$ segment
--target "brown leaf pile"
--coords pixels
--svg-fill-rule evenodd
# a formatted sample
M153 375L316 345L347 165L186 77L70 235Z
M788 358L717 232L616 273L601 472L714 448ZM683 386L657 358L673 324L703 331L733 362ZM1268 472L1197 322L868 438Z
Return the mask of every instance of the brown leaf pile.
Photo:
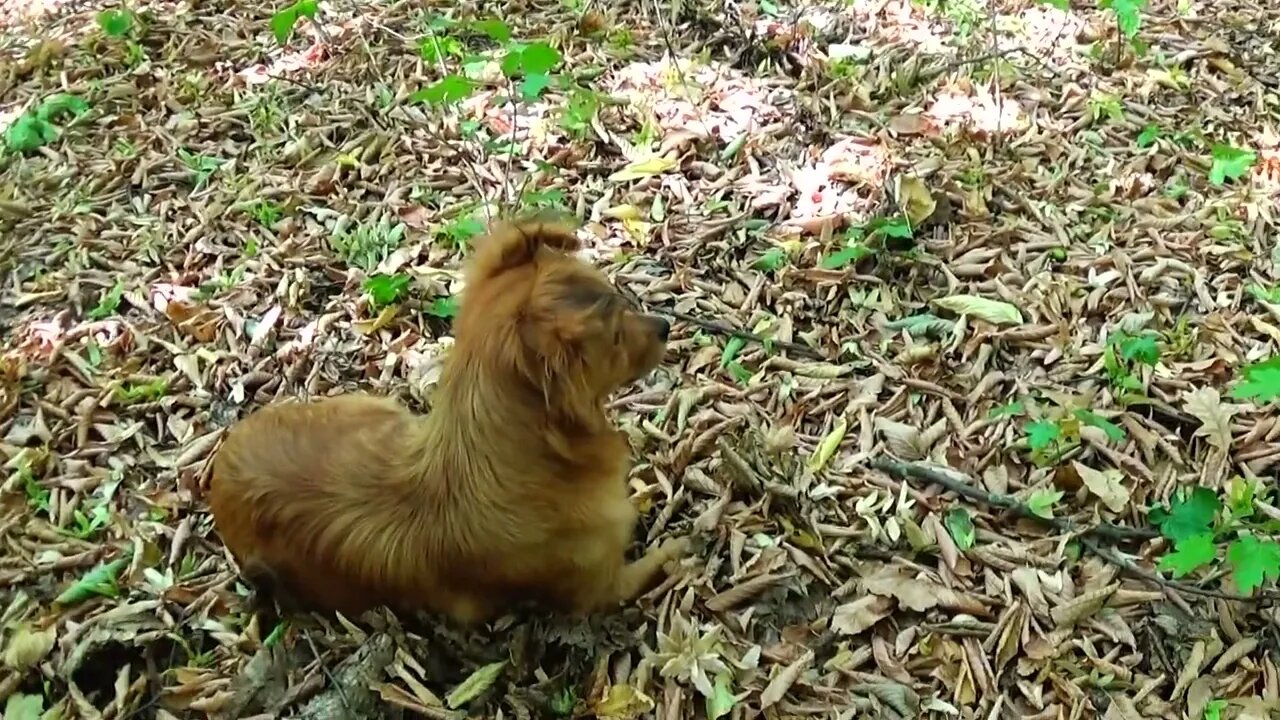
M129 43L102 36L95 5L1 3L0 127L59 91L85 98L91 110L35 152L0 156L0 634L0 698L16 717L275 717L717 717L1054 718L1271 717L1280 707L1279 635L1271 605L1231 599L1219 577L1156 582L1153 565L1169 548L1151 533L1145 510L1185 485L1224 490L1234 476L1271 477L1280 452L1276 414L1228 400L1223 388L1241 365L1273 354L1280 339L1280 308L1250 293L1276 287L1280 163L1275 53L1280 25L1262 3L1153 1L1142 15L1148 53L1120 52L1110 14L1012 0L983 3L840 2L825 6L722 1L598 4L516 1L499 11L518 39L551 41L567 61L561 70L600 95L598 114L565 119L573 95L559 87L513 108L493 66L473 98L449 112L408 100L443 72L418 49L439 14L475 20L496 11L480 4L321 2L322 27L303 21L283 50L272 37L268 3L132 2L146 29ZM253 616L199 494L207 460L225 426L263 402L358 389L394 395L425 410L448 343L448 307L464 242L488 212L514 200L572 210L598 242L588 253L643 302L677 317L669 364L614 403L639 458L631 484L646 515L644 544L691 533L702 549L640 605L583 623L519 614L472 634L429 619ZM1031 418L1076 418L1086 410L1122 429L1123 439L1083 424L1077 446L1050 469L1029 460L1024 429ZM1118 331L1158 335L1161 360L1136 372L1144 402L1129 402L1108 373L1104 352ZM1209 145L1253 148L1259 161L1243 179L1211 186ZM1052 525L981 499L1061 491ZM377 272L410 277L409 297L389 309L373 307L363 282ZM871 233L875 220L903 213L914 222L914 245ZM936 468L941 481L871 468L885 458ZM849 241L880 252L831 263ZM1160 132L1146 147L1135 140L1150 125ZM1257 512L1280 518L1262 494Z

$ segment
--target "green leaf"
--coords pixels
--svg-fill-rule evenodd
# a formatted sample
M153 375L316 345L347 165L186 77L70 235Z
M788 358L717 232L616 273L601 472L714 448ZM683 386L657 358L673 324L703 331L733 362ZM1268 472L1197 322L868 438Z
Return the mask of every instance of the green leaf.
M1119 442L1125 439L1126 433L1123 428L1092 411L1085 409L1077 409L1073 414L1080 422L1103 430L1109 440L1115 442Z
M1229 145L1215 144L1211 150L1212 163L1209 178L1212 185L1221 186L1229 179L1236 180L1244 176L1252 168L1256 161L1256 154L1253 150L1237 148Z
M490 688L500 676L508 663L504 660L480 667L475 671L446 697L446 704L451 709L455 709L477 698Z
M878 217L869 223L867 229L872 234L878 234L882 236L903 239L913 239L913 232L909 221L905 216Z
M1065 12L1070 10L1069 0L1038 0L1039 3L1051 6Z
M299 14L295 5L291 5L273 14L270 20L270 25L274 36L278 44L283 45L288 41L299 18Z
M23 153L30 152L46 144L51 140L50 135L56 138L56 130L48 123L30 114L26 114L21 116L8 127L5 132L5 143L7 148L14 152Z
M905 330L913 337L941 338L954 330L956 323L952 320L941 318L931 313L923 313L885 323L884 329L895 332Z
M363 289L369 293L371 302L377 309L398 302L410 285L412 278L405 274L388 275L384 274L378 274L369 278L364 282Z
M477 86L476 82L460 75L452 74L445 77L428 87L413 94L410 99L414 102L423 102L433 105L445 105L457 103L469 97L474 91Z
M424 312L429 315L445 319L452 319L456 317L458 312L458 301L454 296L435 299L430 306L424 309Z
M958 314L972 316L994 325L1011 325L1023 323L1023 318L1018 308L1010 303L984 298L979 296L963 294L939 298L932 301L934 305Z
M956 544L957 548L964 552L974 547L976 537L976 530L971 516L965 508L953 508L947 512L944 518L944 523L950 535Z
M99 12L97 16L98 25L107 36L115 38L121 38L128 34L133 25L133 14L126 9L112 9Z
M1152 123L1145 126L1137 137L1136 142L1137 147L1142 148L1146 148L1151 146L1157 141L1160 136L1160 127L1156 124Z
M1229 394L1231 398L1252 400L1258 403L1266 403L1280 396L1280 355L1278 355L1243 368L1241 380L1230 390Z
M1244 535L1230 545L1227 552L1227 560L1232 569L1232 576L1239 591L1245 595L1250 595L1268 579L1274 582L1280 575L1280 543L1270 540L1261 541L1252 535Z
M1059 490L1038 489L1031 494L1027 501L1027 507L1033 514L1046 519L1052 519L1053 515L1052 508L1064 496L1064 492Z
M1062 431L1060 425L1056 422L1048 420L1041 420L1028 424L1025 428L1028 446L1033 452L1038 452L1049 448L1062 437Z
M995 420L1022 415L1026 412L1025 402L1020 401L1014 401L1004 405L995 407L990 410L987 416L988 420ZM1053 424L1055 428L1058 426Z
M521 55L523 72L528 75L537 74L547 74L561 62L561 54L556 49L546 42L536 42L525 48Z
M874 250L863 245L856 243L845 247L823 258L820 263L821 269L834 270L841 269L847 265L876 254Z
M526 46L514 43L510 46L501 63L501 69L505 76L511 78L536 74L548 74L561 60L561 55L555 48L545 42L538 42Z
M520 90L523 99L527 101L536 100L541 94L551 83L551 76L545 73L530 73L521 81Z
M782 248L774 247L768 250L752 264L755 269L766 271L775 271L786 265L788 257L786 252Z
M753 374L751 371L744 367L741 363L736 361L728 363L727 369L737 382L743 385L748 384Z
M1222 720L1223 716L1223 712L1229 705L1229 701L1222 699L1215 699L1206 704L1204 711L1203 720Z
M1256 299L1261 302L1273 304L1280 304L1280 286L1273 287L1269 288L1252 283L1246 286L1246 290Z
M1150 520L1157 525L1164 536L1176 544L1193 536L1210 531L1213 522L1221 507L1221 500L1213 490L1203 487L1195 487L1189 492L1183 492L1174 498L1167 513L1152 513Z
M1122 335L1117 339L1116 344L1122 358L1130 362L1136 362L1152 366L1158 363L1160 356L1160 351L1157 341L1157 336L1153 333L1146 333L1136 336Z
M263 641L264 647L270 647L278 644L282 639L288 627L288 621L282 621L277 623L269 635Z
M1175 550L1162 557L1157 567L1163 571L1171 572L1174 578L1180 578L1212 563L1216 558L1217 549L1214 542L1215 537L1211 531L1190 536L1175 544Z
M118 279L112 287L101 296L97 305L88 312L89 319L100 320L116 315L123 294L124 286L123 281Z
M479 32L487 36L492 40L499 43L505 43L511 39L512 33L508 25L499 19L492 18L472 22L470 27L474 31Z
M736 335L729 338L722 353L720 364L720 368L725 368L736 359L737 354L746 346L746 339Z
M108 563L99 566L87 574L62 593L55 599L55 603L63 606L76 604L96 595L102 595L113 598L118 592L116 584L118 574L126 567L130 560L130 556L126 554Z
M705 708L707 720L716 720L731 713L738 699L729 688L729 679L721 674L716 674L714 681L712 695L705 698Z
M44 698L40 695L15 694L8 697L5 706L3 716L4 720L40 720L44 713Z
M1126 38L1131 39L1136 35L1141 23L1140 10L1146 6L1146 0L1100 0L1099 7L1112 10L1116 15L1118 27Z
M421 58L428 63L437 63L448 57L460 57L465 54L465 48L459 40L449 37L427 36L422 39L419 45L419 53Z
M485 229L485 224L477 218L471 217L464 217L453 220L441 230L445 236L457 246L464 246L472 239L484 233Z

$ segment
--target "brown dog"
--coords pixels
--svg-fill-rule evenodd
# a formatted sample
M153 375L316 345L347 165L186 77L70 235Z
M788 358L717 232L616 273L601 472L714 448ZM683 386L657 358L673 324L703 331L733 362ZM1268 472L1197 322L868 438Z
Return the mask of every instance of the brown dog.
M480 242L469 266L452 348L429 415L417 416L391 400L358 395L265 407L232 427L214 461L209 500L218 531L249 579L283 588L285 596L315 607L357 613L377 605L442 612L466 623L489 619L517 601L533 600L566 612L585 613L637 597L657 580L664 564L687 552L687 540L670 540L632 564L623 560L638 517L627 495L630 446L606 415L604 404L611 392L649 373L664 357L669 323L631 308L599 271L567 253L579 246L571 228L534 220L500 226Z

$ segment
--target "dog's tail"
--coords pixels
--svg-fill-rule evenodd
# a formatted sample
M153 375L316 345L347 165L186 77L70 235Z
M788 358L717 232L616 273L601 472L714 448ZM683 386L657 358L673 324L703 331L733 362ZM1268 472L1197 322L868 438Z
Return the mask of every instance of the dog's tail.
M581 245L573 226L564 221L540 216L533 216L512 220L500 221L490 228L488 234L476 242L476 252L470 262L469 281L482 280L504 271L533 261L542 248L567 253L580 249Z

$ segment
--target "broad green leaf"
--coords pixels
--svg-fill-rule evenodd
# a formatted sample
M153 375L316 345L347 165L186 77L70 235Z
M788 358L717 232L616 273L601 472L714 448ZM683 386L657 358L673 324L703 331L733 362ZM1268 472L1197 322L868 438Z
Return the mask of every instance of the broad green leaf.
M1212 185L1221 186L1229 179L1236 180L1244 176L1252 168L1256 161L1256 153L1248 149L1236 148L1229 145L1217 144L1212 147L1211 152L1212 163L1209 178Z
M1151 146L1157 141L1160 136L1160 127L1153 123L1145 126L1137 137L1136 142L1137 147L1142 148L1146 148Z
M944 517L944 523L957 548L964 552L974 547L976 539L976 529L971 516L966 509L959 507L948 511Z
M941 338L954 330L956 323L952 320L941 318L930 313L924 313L885 323L884 329L895 332L905 330L913 337Z
M546 42L535 42L524 49L521 55L521 69L526 75L539 74L547 74L561 62L561 54L556 49Z
M903 239L913 239L913 233L910 220L904 216L878 217L868 224L867 229L870 233L888 237Z
M89 103L82 98L76 95L68 93L56 93L44 99L39 106L35 115L41 120L52 122L60 120L69 115L73 118L78 118L89 111Z
M788 257L786 253L782 248L775 247L769 249L759 258L753 264L753 268L765 271L775 271L781 268L786 264Z
M1227 709L1230 705L1229 701L1222 699L1215 699L1206 704L1204 711L1203 720L1222 720L1223 716L1223 711ZM1238 717L1245 718L1244 714Z
M401 274L391 275L379 274L368 278L362 288L369 293L372 304L376 307L383 307L399 301L409 286L412 280L409 275Z
M475 31L479 32L487 36L492 40L499 43L504 43L510 40L512 36L511 30L507 24L496 18L489 18L487 19L475 21L471 23L471 28Z
M545 73L532 73L525 76L520 85L521 94L524 100L529 101L536 100L551 83L551 77Z
M456 709L477 698L490 688L500 676L508 663L504 660L480 667L450 693L446 697L446 704L451 709Z
M716 720L731 713L738 699L729 688L729 679L722 674L717 674L714 679L713 694L705 698L705 707L707 720Z
M1252 283L1246 286L1246 289L1253 297L1261 302L1272 304L1280 304L1280 286L1275 286L1269 288Z
M38 118L31 114L25 114L16 119L5 131L5 144L8 149L15 152L24 153L35 150L56 138L57 134L56 129L49 123Z
M875 254L875 250L858 243L854 243L824 257L820 262L821 269L834 270L841 269L850 264Z
M1136 35L1141 23L1140 10L1146 6L1146 0L1101 0L1098 6L1104 9L1111 9L1116 15L1118 27L1126 38L1132 40Z
M1025 403L1021 401L1014 401L1004 405L998 406L991 409L987 415L987 419L994 420L1017 416L1026 413ZM1055 428L1058 426L1053 424Z
M1157 341L1157 337L1153 332L1135 336L1123 336L1116 343L1118 347L1121 357L1130 362L1136 362L1152 366L1158 363L1160 356L1160 351Z
M283 639L284 635L288 628L288 621L282 621L277 623L269 635L263 641L264 647L271 647L278 644Z
M460 41L454 38L431 35L423 38L419 45L419 53L421 58L428 63L436 63L448 57L459 57L465 54L465 48Z
M444 105L457 103L471 96L477 86L476 82L460 75L452 74L446 76L439 81L413 94L410 99L414 102L423 102L433 105Z
M735 335L727 341L720 360L720 367L725 368L736 359L737 355L746 345L746 339Z
M1252 400L1259 403L1266 403L1280 396L1280 354L1249 366L1243 369L1241 380L1230 390L1229 394L1231 398Z
M1230 545L1227 552L1227 560L1232 569L1232 576L1239 591L1245 595L1250 595L1267 580L1275 581L1280 575L1280 543L1270 540L1259 540L1252 535L1244 535Z
M1167 512L1152 513L1150 518L1153 523L1159 526L1162 535L1177 543L1195 535L1209 531L1217 514L1221 508L1221 500L1213 490L1203 487L1195 487L1189 492L1183 492L1173 499Z
M808 466L811 471L816 473L824 467L835 453L844 438L848 428L847 420L842 415L836 421L832 429L822 440L810 459Z
M1038 489L1031 494L1026 503L1027 507L1033 514L1046 519L1053 519L1053 507L1064 495L1063 491L1058 490Z
M1109 440L1116 442L1124 441L1126 433L1123 428L1092 411L1085 409L1077 409L1073 414L1080 422L1103 430Z
M1191 573L1200 568L1208 565L1216 559L1217 549L1214 542L1214 534L1210 532L1193 535L1175 544L1175 550L1167 554L1160 559L1158 566L1159 570L1170 572L1174 578L1180 578Z
M9 696L5 704L3 720L40 720L44 713L44 698L40 695L15 694Z
M126 567L130 560L130 556L126 554L108 563L98 566L68 588L55 599L55 603L59 605L73 605L83 601L95 595L104 595L113 598L117 593L116 583L119 572Z
M283 45L287 42L299 18L299 13L295 5L291 5L273 14L270 20L271 29L278 44Z
M933 303L937 306L957 314L973 316L994 325L1011 325L1023 323L1023 318L1018 308L1010 303L985 298L978 296L964 294L935 299Z
M121 38L128 34L133 25L133 14L126 9L112 9L99 12L97 19L98 25L107 36L115 38Z
M1041 420L1028 424L1025 428L1028 446L1034 453L1047 449L1062 437L1062 429L1058 423L1050 420Z
M424 311L426 314L445 319L452 319L456 317L458 312L458 301L454 296L435 299Z
M114 285L100 297L98 304L88 312L89 319L100 320L113 316L117 313L124 289L123 281L118 279Z

